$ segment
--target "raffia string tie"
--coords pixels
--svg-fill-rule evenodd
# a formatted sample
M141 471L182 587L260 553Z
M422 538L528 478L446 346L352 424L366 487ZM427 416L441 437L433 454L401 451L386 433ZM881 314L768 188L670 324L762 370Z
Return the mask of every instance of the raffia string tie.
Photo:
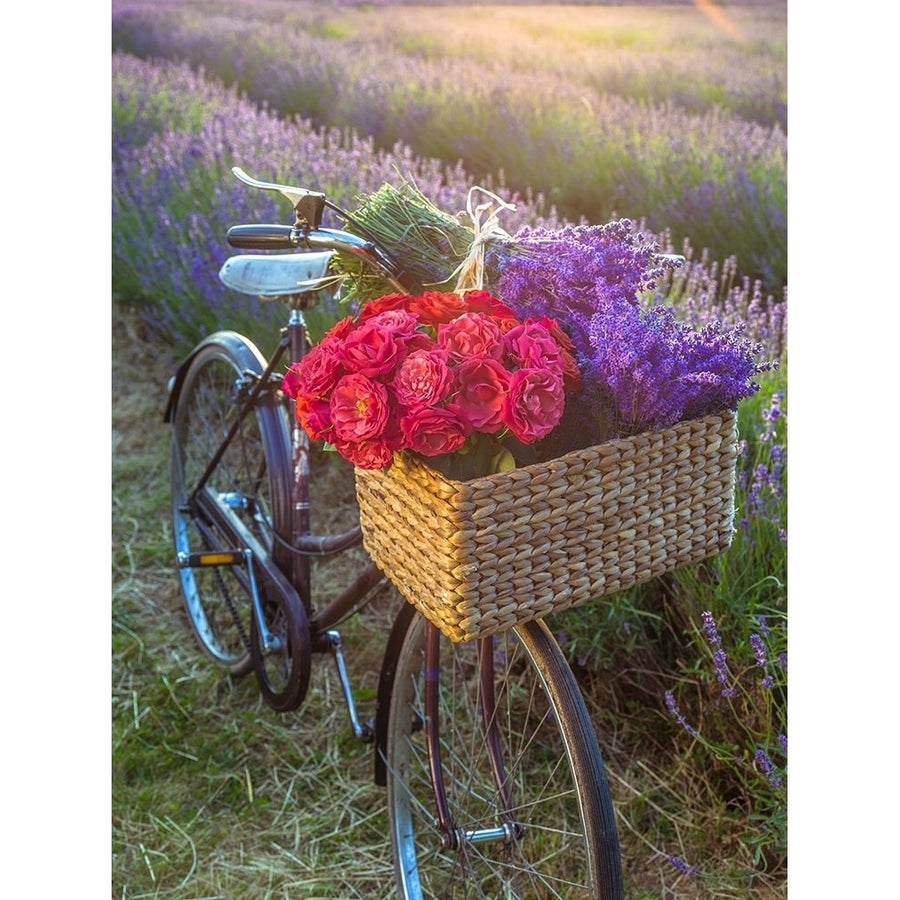
M511 237L499 224L498 212L505 209L516 210L515 205L508 203L492 192L479 186L473 186L468 190L466 210L472 222L474 237L472 244L466 256L454 274L458 276L454 292L460 294L467 290L481 290L484 286L484 262L485 246L489 240L507 240ZM473 196L476 191L486 195L489 199L473 207Z

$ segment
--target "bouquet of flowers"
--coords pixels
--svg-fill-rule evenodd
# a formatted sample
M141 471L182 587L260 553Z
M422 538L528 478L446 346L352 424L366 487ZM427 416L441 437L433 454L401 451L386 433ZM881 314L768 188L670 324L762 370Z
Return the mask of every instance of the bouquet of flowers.
M511 236L498 226L497 209L507 205L492 194L492 203L468 207L471 227L432 206L418 194L385 188L364 199L349 224L377 237L421 283L421 292L401 295L358 271L354 260L336 260L352 283L350 294L359 311L340 320L307 357L287 372L282 386L295 401L297 418L312 439L325 441L361 469L387 468L398 451L414 452L451 478L466 479L556 457L566 452L731 409L759 388L752 377L775 364L760 361L761 346L743 338L741 327L727 329L714 323L697 331L678 321L672 307L640 304L676 259L666 256L627 219L600 226L569 226L556 230L524 227Z
M472 290L463 293L427 291L419 295L389 294L365 304L358 316L346 316L284 377L283 388L295 401L297 418L312 439L329 442L359 468L382 468L390 464L396 451L408 450L430 458L450 477L462 478L513 467L530 459L529 445L549 434L562 418L566 391L577 390L579 376L570 343L557 324L544 315L522 319L489 292Z

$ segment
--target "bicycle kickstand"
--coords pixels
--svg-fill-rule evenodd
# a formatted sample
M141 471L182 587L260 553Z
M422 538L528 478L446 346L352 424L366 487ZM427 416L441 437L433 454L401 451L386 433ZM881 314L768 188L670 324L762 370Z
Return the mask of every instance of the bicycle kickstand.
M359 720L346 666L342 650L342 639L340 633L335 630L330 630L321 635L326 650L330 653L334 659L342 691L349 715L352 732L356 738L368 743L374 739L374 727L373 722L363 723Z

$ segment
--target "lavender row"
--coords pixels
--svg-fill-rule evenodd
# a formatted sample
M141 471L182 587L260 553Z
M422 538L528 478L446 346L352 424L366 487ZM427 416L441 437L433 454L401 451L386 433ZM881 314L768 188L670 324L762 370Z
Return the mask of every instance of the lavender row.
M339 206L352 209L358 195L376 190L381 183L410 179L440 208L450 211L465 209L466 195L474 179L459 165L449 168L437 159L416 156L407 145L398 144L390 151L375 149L374 141L347 130L316 128L304 120L286 120L260 108L214 80L198 77L186 64L148 63L124 54L113 55L113 215L114 289L119 296L153 298L154 329L170 341L188 346L203 331L242 316L248 301L223 292L215 274L229 252L223 236L232 223L285 220L290 212L269 195L246 188L232 177L230 167L238 164L256 177L322 189ZM734 257L720 267L729 277L718 277L719 266L703 254L689 262L665 289L696 325L716 316L730 323L749 314L748 328L773 359L782 356L785 329L784 300L761 294L761 285L745 280L735 287ZM504 213L504 226L510 233L525 225L558 229L564 222L540 195L519 195L487 182L517 207ZM251 305L250 315L270 321L271 312ZM666 249L672 249L671 237L659 236Z

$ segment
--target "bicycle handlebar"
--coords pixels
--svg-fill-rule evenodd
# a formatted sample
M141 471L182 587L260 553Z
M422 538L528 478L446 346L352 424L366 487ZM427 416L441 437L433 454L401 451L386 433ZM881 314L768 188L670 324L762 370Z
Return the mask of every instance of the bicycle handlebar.
M227 240L230 246L241 249L266 250L287 250L294 249L299 245L296 236L296 229L292 226L276 224L233 225L227 232Z
M373 241L342 230L320 227L321 212L326 204L344 217L350 218L346 213L327 201L323 194L289 186L259 181L250 177L237 166L231 170L238 179L249 185L260 189L277 191L294 203L296 217L294 225L268 224L235 225L228 229L227 238L229 245L241 249L264 250L334 250L357 258L374 271L382 275L399 291L413 290L413 283L389 253ZM313 202L316 210L310 214Z

